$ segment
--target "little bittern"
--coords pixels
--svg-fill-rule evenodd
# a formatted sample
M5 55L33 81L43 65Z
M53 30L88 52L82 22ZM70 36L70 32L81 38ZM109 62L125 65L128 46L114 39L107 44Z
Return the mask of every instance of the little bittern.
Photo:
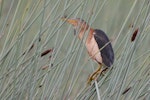
M102 30L96 29L91 28L85 21L79 18L73 19L61 18L64 20L69 23L73 25L75 32L78 33L78 36L80 40L84 37L86 32L88 32L85 43L85 45L87 49L89 56L99 64L99 66L97 70L90 76L88 80L88 84L90 84L92 80L95 80L102 71L102 64L103 64L108 67L109 67L113 64L114 60L114 54L112 46L110 42L110 41L107 36Z

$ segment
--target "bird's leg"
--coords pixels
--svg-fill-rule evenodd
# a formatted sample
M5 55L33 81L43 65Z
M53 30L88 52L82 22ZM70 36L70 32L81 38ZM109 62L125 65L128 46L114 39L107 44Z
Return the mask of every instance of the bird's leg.
M102 65L100 64L97 70L92 74L91 75L88 79L87 83L90 84L91 84L91 81L96 79L99 74L101 74L102 70Z

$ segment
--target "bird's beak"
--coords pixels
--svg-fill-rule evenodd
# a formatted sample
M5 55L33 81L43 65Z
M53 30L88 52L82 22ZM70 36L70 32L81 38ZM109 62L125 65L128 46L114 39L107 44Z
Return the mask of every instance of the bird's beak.
M75 19L69 19L62 17L61 19L73 25L74 26L78 25L77 24L77 20Z

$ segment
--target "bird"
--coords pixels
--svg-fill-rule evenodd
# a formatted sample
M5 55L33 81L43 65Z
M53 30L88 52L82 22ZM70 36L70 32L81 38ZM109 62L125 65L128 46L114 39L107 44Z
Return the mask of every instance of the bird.
M102 66L106 66L106 68L108 68L112 66L114 62L114 53L111 42L105 32L99 29L94 29L87 24L87 22L80 18L70 18L62 17L61 19L70 24L73 26L75 34L77 34L78 37L81 41L86 35L85 45L86 48L89 55L93 60L97 62L99 66L98 67L90 76L87 81L88 84L91 84L92 81L97 79L99 74L101 74L103 70ZM87 33L87 37L86 34L86 32Z

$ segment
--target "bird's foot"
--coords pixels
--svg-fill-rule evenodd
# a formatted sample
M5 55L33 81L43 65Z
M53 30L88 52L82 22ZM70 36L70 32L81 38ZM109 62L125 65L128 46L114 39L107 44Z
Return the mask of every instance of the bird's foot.
M98 74L99 75L102 73L101 64L98 69L92 74L90 76L88 79L87 84L90 85L91 85L91 83L92 81L97 79L98 78Z
M91 75L90 76L88 79L87 84L90 85L91 85L91 83L94 79L95 81L98 75L97 73L94 73Z

